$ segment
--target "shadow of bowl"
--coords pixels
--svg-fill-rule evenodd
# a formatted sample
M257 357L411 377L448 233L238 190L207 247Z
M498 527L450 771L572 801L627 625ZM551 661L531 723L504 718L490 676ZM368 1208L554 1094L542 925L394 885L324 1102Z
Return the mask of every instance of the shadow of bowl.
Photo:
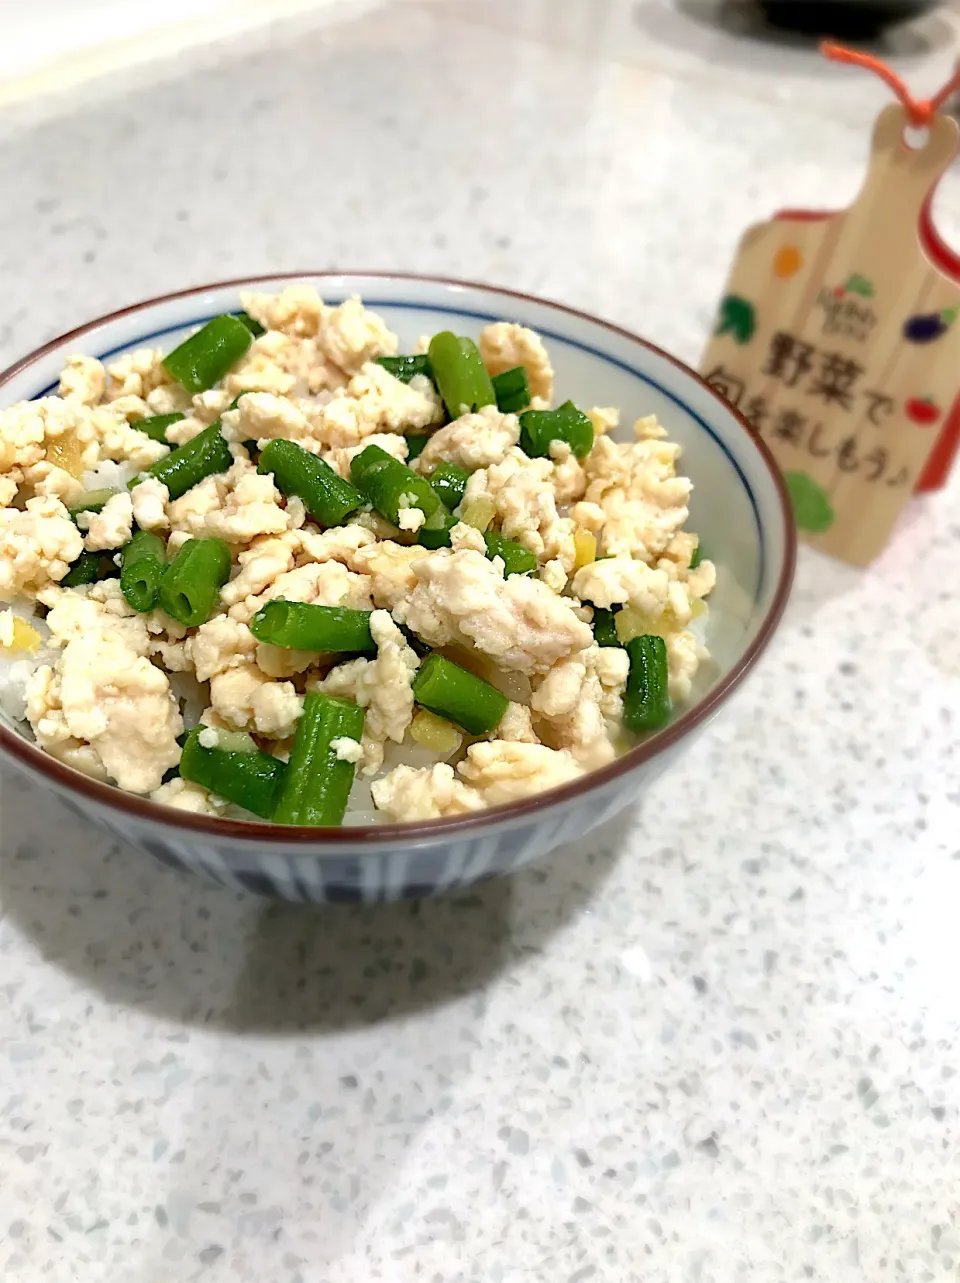
M13 778L0 782L3 823L0 894L9 926L31 940L43 959L99 991L109 1001L188 1026L285 1033L337 1031L371 1025L442 1005L477 991L520 956L543 947L549 937L588 903L618 857L630 818L618 820L524 874L522 941L513 932L517 878L494 878L465 891L428 901L324 906L279 904L209 885L148 861L72 815L55 801Z

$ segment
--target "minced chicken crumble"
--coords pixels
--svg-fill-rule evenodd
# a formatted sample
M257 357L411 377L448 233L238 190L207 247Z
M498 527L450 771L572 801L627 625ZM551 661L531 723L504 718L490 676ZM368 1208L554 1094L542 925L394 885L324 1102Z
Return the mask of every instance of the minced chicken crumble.
M377 360L398 354L398 338L358 298L330 307L305 283L276 294L243 293L241 306L263 331L216 385L192 396L168 374L161 350L141 349L106 364L82 355L67 359L58 394L0 410L0 655L7 661L7 702L46 752L91 776L181 810L218 817L227 801L177 774L185 727L201 721L205 748L223 734L243 733L277 759L288 760L306 700L316 691L355 703L365 711L362 735L333 740L336 762L357 773L346 822L381 817L395 822L461 815L535 795L604 765L634 742L621 722L631 659L623 644L642 634L663 639L670 701L684 701L706 652L689 629L716 577L685 527L691 483L675 471L679 452L653 417L638 420L630 441L615 440L616 410L587 409L593 444L578 456L564 440L554 440L546 457L527 457L520 417L489 404L452 418L428 373L401 379ZM396 526L367 503L333 528L321 528L298 496L283 493L272 473L257 471L259 452L275 439L294 443L349 480L354 459L372 444L428 481L437 465L450 464L469 475L446 546L431 549L416 542L426 521L415 491L399 495ZM192 540L224 540L232 566L208 620L188 627L157 606L138 613L125 598L113 564L138 529L162 539L168 561ZM283 601L367 611L374 650L351 656L289 649L257 640L249 624L267 603ZM428 648L486 679L510 699L497 726L479 737L418 708L413 682ZM554 405L554 377L548 353L536 333L502 321L479 334L478 350L490 376L522 367L534 411ZM159 478L141 473L216 424L230 454L229 465L173 498ZM535 568L512 575L484 540L492 532L533 555ZM69 588L61 583L84 554L101 554L100 578ZM160 415L175 416L159 441L136 424ZM104 484L117 490L94 511L83 510L84 496ZM618 636L597 644L598 612L611 612Z

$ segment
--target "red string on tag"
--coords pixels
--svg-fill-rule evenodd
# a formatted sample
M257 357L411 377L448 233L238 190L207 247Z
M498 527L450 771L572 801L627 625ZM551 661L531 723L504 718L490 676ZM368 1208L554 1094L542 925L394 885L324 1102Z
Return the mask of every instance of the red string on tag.
M916 127L926 127L950 96L960 88L960 66L956 69L953 75L939 91L929 99L914 99L909 90L900 77L883 61L870 55L855 51L829 41L822 41L819 47L821 53L830 60L861 67L874 73L884 81L905 109L911 124Z
M861 67L877 75L886 83L903 107L911 124L920 128L927 126L949 97L960 88L960 65L942 88L931 99L915 100L901 78L880 59L848 49L829 41L820 43L820 52L830 60ZM941 489L945 484L960 446L960 395L953 403L945 424L915 486L916 494ZM960 281L960 257L949 248L939 235L933 223L931 208L932 191L924 204L921 214L919 232L925 252L945 275Z

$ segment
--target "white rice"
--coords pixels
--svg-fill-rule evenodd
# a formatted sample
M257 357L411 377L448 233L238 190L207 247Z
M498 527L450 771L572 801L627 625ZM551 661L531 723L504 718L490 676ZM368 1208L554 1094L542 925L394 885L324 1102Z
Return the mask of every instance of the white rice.
M200 722L203 713L209 704L208 691L200 684L192 673L180 672L167 672L163 670L167 675L173 695L177 699L184 722L185 729L190 730Z
M85 492L90 492L101 489L111 488L124 489L132 478L137 475L137 471L128 463L124 463L108 460L102 460L96 468L85 472L81 479Z

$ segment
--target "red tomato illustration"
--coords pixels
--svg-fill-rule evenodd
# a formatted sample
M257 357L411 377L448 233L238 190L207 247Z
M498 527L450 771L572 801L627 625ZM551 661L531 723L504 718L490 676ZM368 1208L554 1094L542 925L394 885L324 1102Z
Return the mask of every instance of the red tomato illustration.
M905 414L910 421L919 426L925 427L933 424L942 416L942 409L929 397L924 398L912 398L905 403Z

